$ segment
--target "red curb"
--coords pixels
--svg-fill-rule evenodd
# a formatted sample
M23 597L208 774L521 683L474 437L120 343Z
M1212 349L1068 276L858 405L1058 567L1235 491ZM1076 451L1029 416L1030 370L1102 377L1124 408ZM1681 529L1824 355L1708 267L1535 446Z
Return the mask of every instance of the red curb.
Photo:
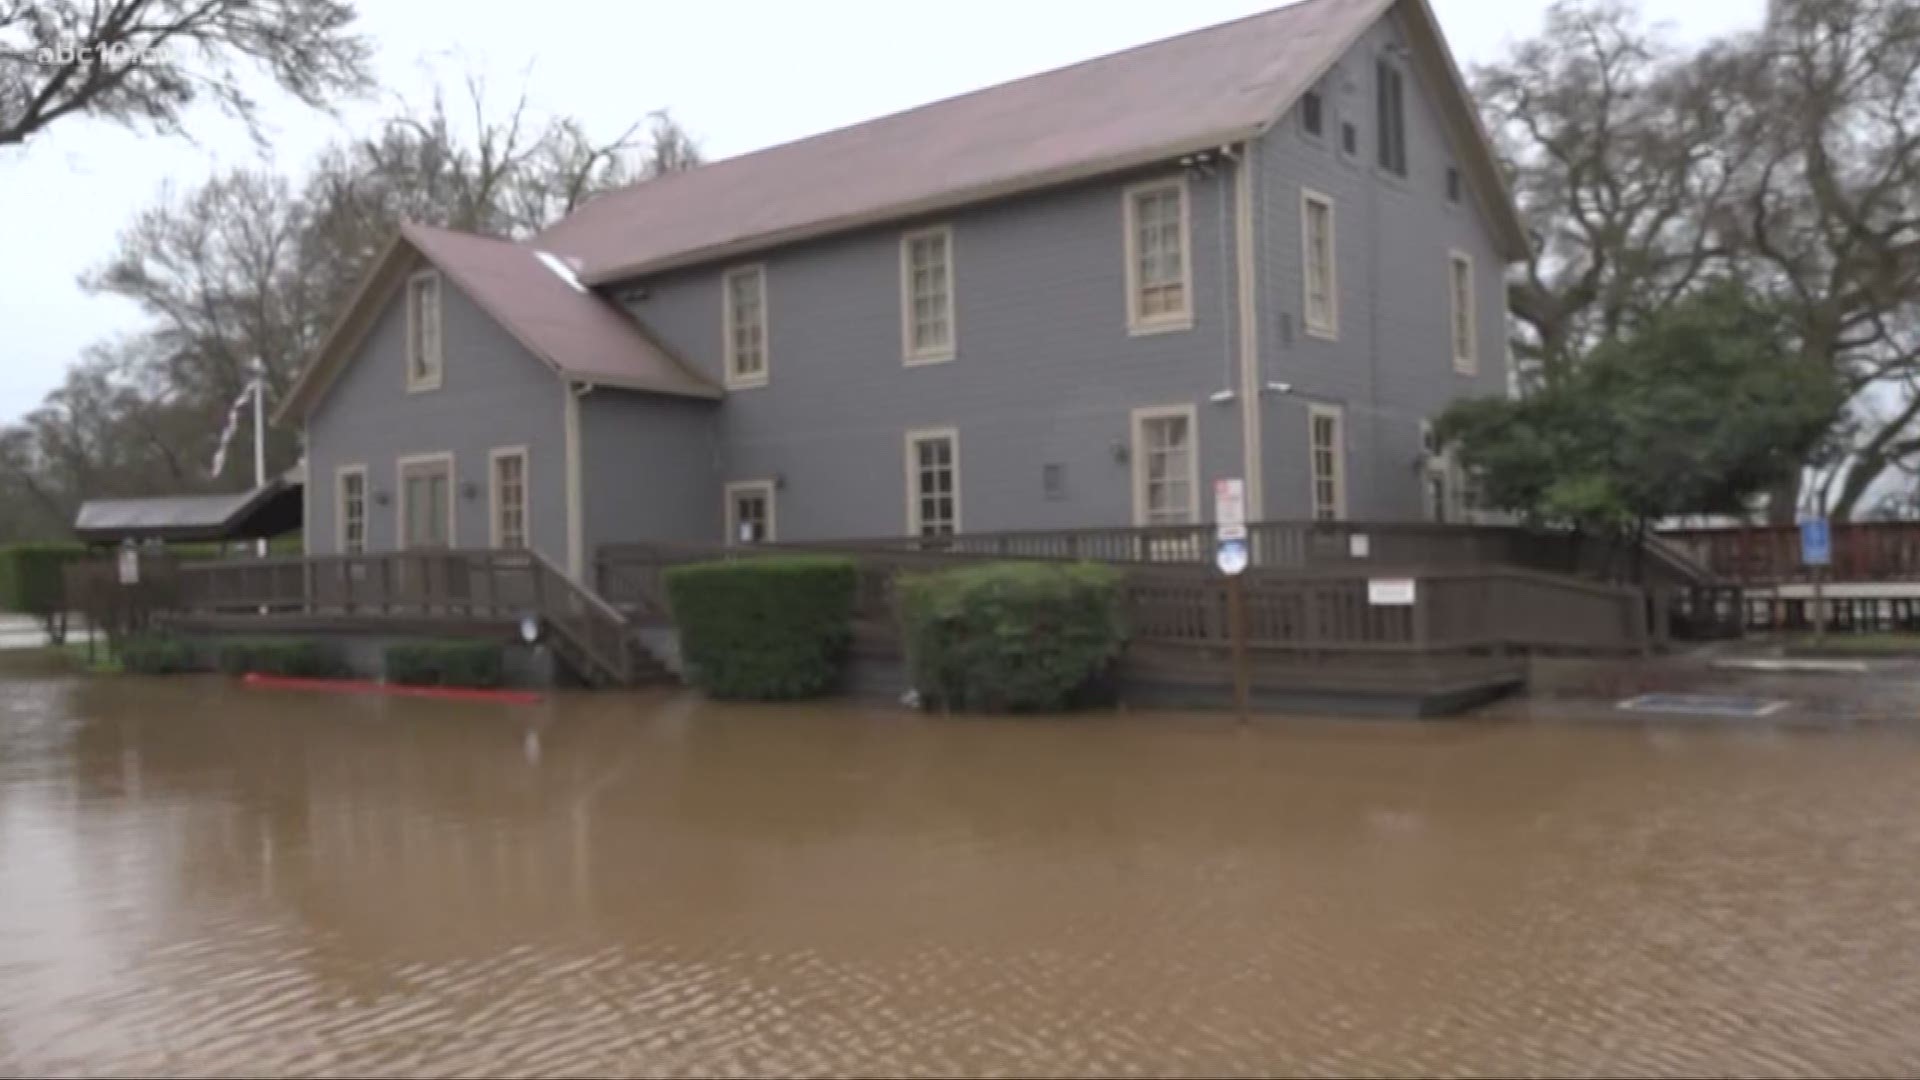
M250 672L242 677L242 683L250 688L357 694L378 694L393 696L458 701L529 705L543 702L543 696L533 691L493 689L405 686L365 680L344 680L289 677Z

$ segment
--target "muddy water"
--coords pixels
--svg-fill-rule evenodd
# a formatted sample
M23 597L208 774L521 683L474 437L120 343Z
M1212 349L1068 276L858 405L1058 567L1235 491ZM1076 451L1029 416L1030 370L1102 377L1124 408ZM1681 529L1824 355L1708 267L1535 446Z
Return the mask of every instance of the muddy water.
M15 681L0 683L0 1071L68 1073L1235 1073L1268 1072L1898 1073L1920 1064L1920 740L1895 734L1750 734L1540 725L1293 724L1239 730L1213 719L950 723L845 709L734 709L676 696L584 697L530 710L281 696L199 681Z

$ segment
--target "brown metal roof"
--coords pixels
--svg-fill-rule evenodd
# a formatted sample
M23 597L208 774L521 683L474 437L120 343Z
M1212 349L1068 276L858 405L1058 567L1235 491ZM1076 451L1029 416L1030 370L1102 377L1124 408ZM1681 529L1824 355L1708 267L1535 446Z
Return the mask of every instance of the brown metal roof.
M568 280L571 272L562 259L549 253L544 259L539 245L527 245L408 223L401 226L402 235L537 356L568 377L585 382L688 396L718 398L722 393L716 385L687 368L615 304Z
M583 261L583 279L594 283L733 255L786 242L1110 172L1249 138L1267 127L1396 0L1305 0L1297 4L632 186L593 200L543 234L536 243ZM1478 140L1485 162L1468 163L1476 180L1495 186L1488 204L1506 248L1522 233L1450 58L1441 53L1430 71L1449 86L1442 106L1467 140ZM1414 39L1438 45L1439 36L1424 0L1401 0L1421 29Z

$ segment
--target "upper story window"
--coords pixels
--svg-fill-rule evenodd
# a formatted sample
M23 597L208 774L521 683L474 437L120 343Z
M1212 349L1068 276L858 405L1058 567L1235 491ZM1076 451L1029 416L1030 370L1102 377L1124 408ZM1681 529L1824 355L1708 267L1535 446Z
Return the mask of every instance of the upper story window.
M1457 204L1461 202L1463 193L1461 173L1457 167L1449 166L1446 171L1445 177L1446 195L1449 202Z
M1343 121L1341 125L1341 135L1342 153L1350 157L1358 157L1358 128L1352 121Z
M1378 163L1383 170L1404 178L1408 172L1405 124L1404 75L1397 66L1384 58L1377 61L1376 93L1378 140Z
M1455 370L1462 374L1473 374L1477 372L1477 324L1474 293L1474 263L1471 255L1458 251L1452 251L1449 258L1449 282L1453 359Z
M1191 328L1192 309L1187 185L1183 178L1132 186L1126 190L1126 239L1129 331L1137 334Z
M941 227L907 234L902 240L902 295L904 356L908 364L933 363L952 359L955 355L954 282L951 228Z
M440 275L436 271L428 270L411 275L407 284L407 384L409 391L436 390L442 383L443 365L441 285Z
M723 276L723 329L725 360L725 384L730 390L766 385L769 375L766 291L764 266L754 265L730 270Z
M1301 128L1306 134L1318 138L1324 135L1324 103L1321 94L1316 90L1308 90L1302 95L1299 107Z
M1338 335L1338 286L1334 207L1331 197L1303 188L1302 203L1302 246L1304 297L1304 322L1307 334L1334 340Z

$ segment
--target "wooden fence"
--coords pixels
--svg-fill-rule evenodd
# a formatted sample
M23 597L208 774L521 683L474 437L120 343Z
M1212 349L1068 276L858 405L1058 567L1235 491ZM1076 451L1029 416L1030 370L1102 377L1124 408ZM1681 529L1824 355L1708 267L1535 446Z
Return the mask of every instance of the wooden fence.
M1672 530L1661 535L1668 543L1683 550L1712 573L1725 581L1752 586L1764 586L1811 581L1813 570L1803 564L1799 528L1793 524L1727 528ZM1832 562L1826 577L1833 581L1920 581L1920 522L1875 522L1867 523L1833 523L1830 536Z
M1546 651L1622 653L1642 651L1650 645L1645 594L1638 589L1505 566L1438 567L1405 574L1416 581L1411 605L1375 605L1368 596L1370 575L1349 565L1297 570L1255 569L1243 578L1250 648L1266 652L1398 656ZM1182 649L1226 649L1229 645L1226 578L1196 563L1123 563L1129 636L1135 643ZM648 620L667 618L663 573L675 564L719 558L750 558L794 553L790 545L718 549L691 545L630 544L602 549L598 571L601 594ZM892 636L897 621L894 588L900 574L980 561L981 555L874 546L852 551L857 577L856 611L869 641Z
M155 619L219 620L232 627L284 625L293 620L358 628L444 625L509 627L528 615L537 619L560 650L592 680L620 684L631 681L638 665L627 618L592 592L581 588L540 556L527 551L464 550L178 562L163 557L143 556L139 585L121 586L113 559L70 563L66 570L69 595L90 621L112 634L140 629Z

